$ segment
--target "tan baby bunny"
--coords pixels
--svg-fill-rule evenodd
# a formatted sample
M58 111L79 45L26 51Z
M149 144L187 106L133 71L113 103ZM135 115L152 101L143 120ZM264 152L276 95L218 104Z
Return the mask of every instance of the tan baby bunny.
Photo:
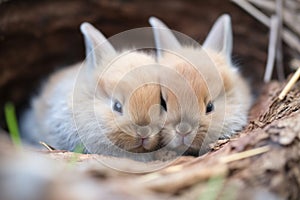
M231 57L232 49L232 38L231 21L229 16L225 14L218 19L207 37L202 47L188 37L170 30L165 24L155 17L151 17L149 21L153 28L157 50L157 55L160 66L165 72L161 73L162 94L163 98L166 102L165 108L168 114L166 123L161 133L164 145L181 153L192 155L196 155L201 154L208 150L208 144L220 138L228 138L246 125L248 112L252 99L249 86L239 73L236 66L232 63Z
M158 148L159 138L158 133L163 125L162 114L160 104L160 88L158 84L157 66L154 57L144 53L131 50L124 50L117 52L103 35L89 23L83 23L80 28L84 36L87 56L84 63L65 68L52 74L45 83L39 95L34 98L31 103L31 109L24 114L21 121L22 137L36 144L41 140L58 149L74 150L76 146L82 144L86 152L110 155L122 156L128 153L150 152Z

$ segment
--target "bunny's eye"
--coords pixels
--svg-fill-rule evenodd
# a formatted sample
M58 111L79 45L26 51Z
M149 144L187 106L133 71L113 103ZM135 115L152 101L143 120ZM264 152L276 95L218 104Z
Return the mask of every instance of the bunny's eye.
M122 104L118 101L116 100L113 104L113 110L117 112L122 113Z
M206 107L206 114L207 114L213 111L214 110L214 106L212 102L209 102Z

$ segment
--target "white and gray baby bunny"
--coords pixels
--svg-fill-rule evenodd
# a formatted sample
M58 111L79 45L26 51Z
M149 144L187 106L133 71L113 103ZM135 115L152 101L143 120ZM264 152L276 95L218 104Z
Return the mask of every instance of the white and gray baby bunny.
M194 42L187 42L188 39L177 32L172 32L165 24L153 16L148 20L154 29L154 33L156 44L158 61L162 68L169 68L178 74L185 81L185 85L177 83L180 78L173 78L176 76L165 73L161 73L162 94L163 98L166 102L165 108L168 114L166 123L161 133L163 143L172 149L194 155L205 152L208 148L208 144L220 138L228 138L246 125L248 112L252 99L249 86L239 73L236 66L232 63L231 57L232 51L232 38L231 21L229 16L225 14L218 19L207 37L202 47Z
M163 125L161 118L162 114L160 104L160 88L158 84L157 65L154 56L134 50L123 50L119 52L115 50L107 39L96 29L91 24L84 22L80 28L84 36L87 56L85 62L62 69L52 74L41 89L40 94L31 100L31 108L22 116L21 123L22 138L36 144L41 140L58 149L74 150L78 144L83 144L86 152L111 155L114 150L123 150L136 153L149 152L158 148L159 140L159 132Z

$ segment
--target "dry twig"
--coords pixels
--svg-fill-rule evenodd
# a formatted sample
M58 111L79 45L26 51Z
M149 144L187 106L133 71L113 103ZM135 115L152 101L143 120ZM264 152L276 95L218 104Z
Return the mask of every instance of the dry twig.
M295 84L299 78L300 76L300 66L298 69L287 84L279 95L278 97L281 101L282 100L284 99L286 95L291 89Z
M270 34L268 52L268 57L265 74L264 75L264 82L268 83L271 79L274 66L275 59L276 55L276 51L278 32L278 23L279 21L277 16L273 15L271 18L270 30Z
M277 73L279 81L284 81L285 79L284 68L283 63L282 44L282 37L283 19L283 1L281 0L276 0L276 14L278 18L277 36L276 47L276 61Z
M262 23L268 27L270 27L270 18L267 16L262 12L253 6L248 2L244 0L230 0L239 6L255 18ZM285 43L295 50L300 53L300 43L299 39L296 34L285 28L283 28L282 33L282 37Z
M223 163L228 163L230 162L239 160L250 157L260 154L264 153L270 150L270 148L269 146L266 146L262 147L246 151L239 153L229 155L225 157L221 157L220 162Z
M51 152L52 151L57 150L55 148L49 145L44 142L40 141L39 143L49 151Z

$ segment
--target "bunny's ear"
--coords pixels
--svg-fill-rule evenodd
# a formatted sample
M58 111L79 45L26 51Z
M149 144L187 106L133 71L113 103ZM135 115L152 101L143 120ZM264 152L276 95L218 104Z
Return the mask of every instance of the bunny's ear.
M231 20L229 14L225 14L220 17L217 20L208 35L204 43L203 42L203 47L209 49L222 53L227 56L226 57L229 62L231 60L232 46L232 35Z
M172 32L162 21L155 17L150 17L149 20L149 22L153 28L155 44L157 49L157 58L160 59L162 55L161 51L164 50L176 50L181 48L181 46L179 42L176 38L174 34Z
M99 31L93 26L89 23L85 22L81 24L80 29L82 33L84 36L85 45L86 49L86 61L88 64L88 66L94 68L100 65L101 59L102 58L107 55L111 55L116 53L115 49L113 47L101 32Z

